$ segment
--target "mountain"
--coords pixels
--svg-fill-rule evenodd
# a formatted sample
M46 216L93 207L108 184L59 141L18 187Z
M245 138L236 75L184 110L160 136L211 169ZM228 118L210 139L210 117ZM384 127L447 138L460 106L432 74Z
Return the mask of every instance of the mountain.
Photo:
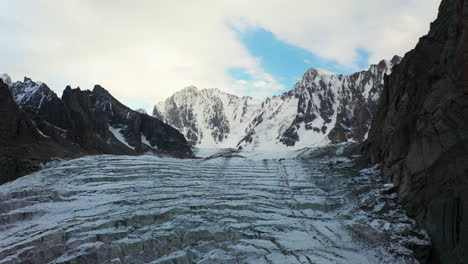
M83 91L78 88L74 89L67 87L60 99L45 83L35 82L25 77L23 82L15 82L9 87L2 82L4 96L10 104L4 106L3 114L22 117L19 121L10 121L4 126L7 130L13 127L28 127L21 130L27 131L26 143L35 143L40 139L54 145L68 153L65 157L98 154L135 155L149 152L180 157L188 157L192 155L191 149L183 135L174 128L151 116L134 111L122 104L106 90L97 84L92 91L87 90ZM64 157L55 151L48 152L47 149L42 149L43 155L34 162L38 163L44 162L53 157ZM8 178L23 175L21 171ZM26 152L30 151L25 144ZM15 131L15 136L20 136ZM2 145L6 145L6 140ZM18 159L21 157L12 157Z
M386 78L378 110L372 124L368 139L363 146L364 152L371 162L383 164L384 178L397 185L398 199L410 216L415 217L419 224L429 231L433 244L433 250L428 263L468 263L468 117L468 2L464 0L442 0L438 17L431 25L429 33L420 39L416 47L405 55L401 63L395 67L392 74Z
M2 79L2 80L7 86L11 86L12 83L11 78L8 74L2 73L4 74L0 74L0 79Z
M331 143L351 141L361 142L366 138L373 115L377 108L377 102L382 89L384 76L390 73L392 67L400 62L401 58L396 55L391 61L383 60L378 65L371 65L367 71L363 71L346 76L336 74L313 68L309 69L291 91L267 99L263 101L258 101L250 97L240 97L222 92L217 89L204 89L200 90L192 86L179 91L154 107L153 115L157 117L180 130L194 147L234 147L246 149L299 148L310 146L321 146Z
M0 78L0 175L0 184L11 180L40 168L42 163L48 160L52 157L59 157L70 158L77 157L80 151L79 147L75 148L71 146L68 148L55 142L41 132L25 112L18 107L13 98L7 84L3 82L3 78Z
M244 133L259 103L260 102L250 97L240 97L222 92L217 89L204 89L200 90L193 86L190 86L176 93L154 107L153 116L163 120L183 133L192 146L217 147L235 147Z

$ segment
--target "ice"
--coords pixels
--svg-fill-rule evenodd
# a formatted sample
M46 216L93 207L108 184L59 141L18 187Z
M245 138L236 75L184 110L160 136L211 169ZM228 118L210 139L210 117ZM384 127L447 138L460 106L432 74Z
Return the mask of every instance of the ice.
M352 168L354 160L344 157L318 155L317 150L305 149L280 153L256 153L227 150L199 150L200 155L208 158L190 159L161 158L150 155L138 156L120 156L100 155L49 164L41 171L0 186L0 263L16 263L25 262L50 263L282 263L416 263L408 247L415 244L427 246L428 236L423 232L418 232L413 220L407 217L391 196L385 194L388 187L381 182L376 167L359 171Z

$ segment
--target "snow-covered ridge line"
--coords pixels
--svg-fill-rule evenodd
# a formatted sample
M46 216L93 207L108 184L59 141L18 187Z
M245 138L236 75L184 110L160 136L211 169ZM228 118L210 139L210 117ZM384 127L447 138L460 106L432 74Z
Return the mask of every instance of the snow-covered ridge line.
M36 82L29 78L25 77L23 82L17 81L10 85L10 90L14 99L16 104L24 108L35 109L40 109L45 103L50 101L54 98L57 98L57 95L45 84L41 82L36 81Z
M365 139L382 89L384 76L391 73L392 67L400 62L401 58L396 56L391 60L383 60L379 63L371 66L367 70L348 75L342 75L330 72L322 69L312 68L305 72L301 80L289 91L277 96L270 97L262 101L247 97L241 97L225 93L217 89L199 89L193 86L186 87L165 100L155 105L153 115L163 120L181 131L193 146L205 148L219 147L224 148L235 148L272 150L285 149L297 149L313 146L323 146L331 143L361 141Z

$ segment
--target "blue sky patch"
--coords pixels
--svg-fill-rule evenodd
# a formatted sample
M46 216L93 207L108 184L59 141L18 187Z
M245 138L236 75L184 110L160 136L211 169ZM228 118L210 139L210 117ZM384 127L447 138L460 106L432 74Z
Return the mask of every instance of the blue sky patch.
M237 68L230 68L228 72L230 76L234 79L239 80L253 81L253 77L242 68L241 68L235 67Z
M284 85L286 90L290 90L297 81L301 78L305 71L312 67L323 69L341 74L350 74L356 70L344 69L337 61L324 59L304 49L284 42L277 39L273 33L262 29L255 30L248 30L244 32L235 31L239 39L254 57L260 58L262 68L279 82ZM356 63L360 69L357 70L366 69L369 65L369 61L370 54L365 50L357 50L358 56ZM252 81L252 76L240 68L231 68L228 72L233 79Z

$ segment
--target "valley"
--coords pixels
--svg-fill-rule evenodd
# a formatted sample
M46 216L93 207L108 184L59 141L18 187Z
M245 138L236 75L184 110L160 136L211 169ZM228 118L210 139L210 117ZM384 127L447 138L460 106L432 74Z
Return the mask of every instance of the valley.
M151 99L152 114L140 108L145 102L139 99L135 110L119 101L110 91L131 97L137 81L106 68L117 81L115 91L96 84L89 90L67 85L60 96L44 82L25 77L16 82L7 74L0 74L0 264L83 263L125 264L254 263L278 264L345 263L414 263L455 264L468 263L468 4L465 0L441 0L437 19L429 25L429 31L403 57L395 56L354 73L339 74L312 67L291 80L297 84L281 90L282 85L273 85L278 94L265 98L235 95L218 88L203 89L192 85L174 93L173 87L156 87L152 81L145 82L145 92L166 92L162 102ZM224 62L209 66L222 74L207 76L218 81L230 74L238 77L238 83L249 84L243 77L265 86L269 83L255 81L257 70L245 71ZM170 84L189 71L192 57L180 56L179 61L167 65L176 65L177 75L162 74L153 80L166 77ZM132 65L133 74L149 71L158 58L144 54L145 66L139 68L129 60L122 60L122 66ZM362 52L364 61L371 55L355 46L348 58ZM258 69L260 59L242 61ZM386 36L382 41L388 44L400 41ZM259 75L274 83L274 78L265 72ZM63 75L47 72L55 82ZM193 47L183 43L181 50ZM166 69L166 63L153 69ZM121 60L120 52L112 62ZM284 58L272 52L274 59ZM49 69L41 62L39 69ZM263 52L270 47L260 45Z

